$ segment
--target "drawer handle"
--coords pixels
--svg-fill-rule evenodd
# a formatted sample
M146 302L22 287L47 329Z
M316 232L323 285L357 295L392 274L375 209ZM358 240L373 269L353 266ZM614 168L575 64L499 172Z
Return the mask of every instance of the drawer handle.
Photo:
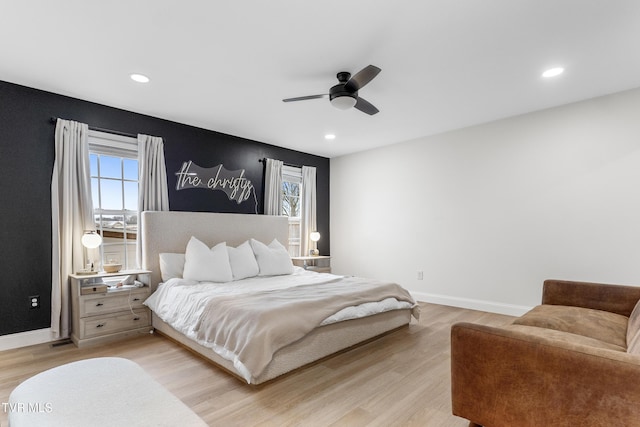
M133 301L135 302L136 301L140 301L140 298L134 298Z
M96 325L97 328L100 328L106 325L103 323L101 324Z
M134 317L133 320L136 321L140 320L140 317Z
M96 306L97 307L103 306L105 304L101 303L97 303Z

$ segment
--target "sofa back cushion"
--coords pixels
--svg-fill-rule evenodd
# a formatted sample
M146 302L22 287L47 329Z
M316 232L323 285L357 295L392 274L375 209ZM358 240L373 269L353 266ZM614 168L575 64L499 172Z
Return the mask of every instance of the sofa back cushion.
M636 304L636 305L629 318L626 337L627 341L627 352L640 355L640 299Z
M629 318L625 316L605 311L579 307L543 304L534 308L512 323L516 324L551 329L570 333L595 339L627 349L627 326Z

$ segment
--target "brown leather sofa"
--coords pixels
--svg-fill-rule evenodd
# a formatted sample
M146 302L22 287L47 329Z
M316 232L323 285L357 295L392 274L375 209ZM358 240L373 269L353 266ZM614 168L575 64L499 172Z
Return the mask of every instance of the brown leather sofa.
M453 414L470 420L470 426L500 427L553 426L640 426L640 302L640 287L553 280L544 281L542 304L504 327L493 327L468 323L453 324L451 332L451 385Z

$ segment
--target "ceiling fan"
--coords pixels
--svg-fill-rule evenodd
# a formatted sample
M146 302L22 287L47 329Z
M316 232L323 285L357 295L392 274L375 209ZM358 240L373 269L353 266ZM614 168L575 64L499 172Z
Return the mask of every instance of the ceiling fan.
M344 71L337 73L338 84L330 88L329 94L312 95L300 97L283 99L283 102L289 102L325 98L329 98L332 105L339 109L345 110L353 107L369 115L373 115L379 112L376 107L358 95L358 91L378 75L381 69L373 65L369 65L361 70L353 76L348 72Z

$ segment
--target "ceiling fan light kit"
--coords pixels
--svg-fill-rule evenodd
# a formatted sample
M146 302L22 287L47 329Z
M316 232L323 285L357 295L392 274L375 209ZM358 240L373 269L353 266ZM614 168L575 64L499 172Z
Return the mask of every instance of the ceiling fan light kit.
M345 110L355 107L357 109L372 116L380 111L368 101L358 96L358 91L378 75L381 69L373 65L369 65L357 73L353 76L348 72L341 72L337 73L338 84L330 88L329 94L313 95L294 98L283 99L283 102L289 102L324 98L329 97L331 105L338 109Z
M349 109L355 106L357 102L356 97L349 94L339 94L341 95L336 95L330 98L330 101L333 106L338 109L345 110Z

